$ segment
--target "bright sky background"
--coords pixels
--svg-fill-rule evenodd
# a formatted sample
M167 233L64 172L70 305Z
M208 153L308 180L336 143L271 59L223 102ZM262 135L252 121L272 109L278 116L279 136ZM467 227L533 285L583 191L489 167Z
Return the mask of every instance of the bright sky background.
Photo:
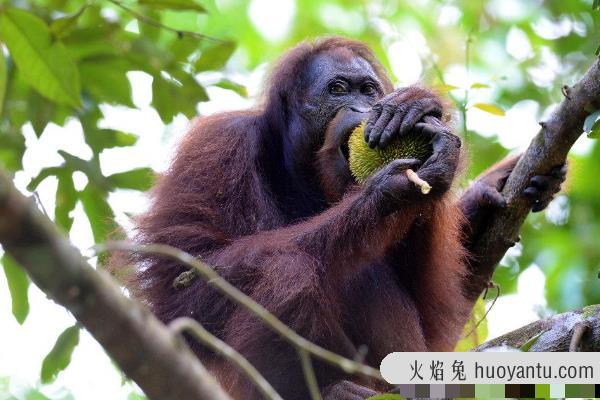
M38 385L42 360L60 333L75 322L69 313L49 300L33 285L30 290L31 312L23 326L18 325L10 313L10 299L4 275L0 273L0 376L18 377L16 384ZM105 106L103 126L139 134L140 139L136 147L105 150L101 156L102 171L106 174L128 170L136 167L149 166L161 171L165 169L177 141L187 130L188 120L180 116L169 127L163 124L155 111L149 106L151 99L151 77L141 72L131 72L129 76L134 89L134 103L139 109ZM63 386L69 388L77 399L124 399L131 390L131 385L122 386L122 378L99 346L87 332L83 331L80 344L75 350L72 363L53 385L44 387L43 391L48 394L59 392ZM24 171L17 174L15 182L24 191L27 183L44 167L60 164L62 160L56 151L61 149L85 159L91 158L91 151L84 142L81 126L77 121L71 121L63 128L51 124L38 140L30 126L24 130L27 148L24 158ZM488 317L491 338L535 320L545 311L544 289L545 277L535 264L519 276L517 294L501 297ZM505 117L496 117L478 110L468 112L469 128L490 137L497 136L504 146L517 150L524 149L538 129L538 104L524 99L508 110ZM421 77L423 67L420 56L426 47L425 39L418 31L408 29L400 40L392 42L388 49L393 73L400 85L412 83ZM248 13L260 33L273 43L285 37L296 10L295 0L252 0ZM199 115L204 115L225 110L245 108L252 104L252 100L242 98L235 93L217 88L209 88L211 101L198 106ZM110 196L119 223L128 227L126 213L139 213L146 205L143 194L130 191L120 191ZM80 205L74 211L75 221L69 237L86 255L93 242L91 231ZM531 56L531 46L522 31L514 27L508 34L505 51L517 61ZM463 67L456 65L447 69L446 78L448 84L465 87L484 78L474 71L468 77ZM234 78L247 85L251 97L257 94L266 69L262 64L256 70L241 72ZM57 180L49 177L40 185L38 193L45 208L52 217ZM546 62L533 74L541 81L552 82L559 64L548 54ZM577 27L566 27L561 23L553 24L546 20L535 27L549 37ZM352 14L339 18L340 10L332 9L323 11L322 18L334 26L352 21ZM442 12L441 24L453 23L458 11L452 6ZM485 102L493 95L490 91L476 91L472 100ZM77 189L84 188L87 177L77 172L74 176ZM499 2L495 12L519 12L506 6L512 1ZM574 152L584 153L589 149L584 137L575 147ZM550 216L560 211L560 204L550 206ZM211 80L214 76L203 74L199 80ZM499 49L489 49L490 57Z

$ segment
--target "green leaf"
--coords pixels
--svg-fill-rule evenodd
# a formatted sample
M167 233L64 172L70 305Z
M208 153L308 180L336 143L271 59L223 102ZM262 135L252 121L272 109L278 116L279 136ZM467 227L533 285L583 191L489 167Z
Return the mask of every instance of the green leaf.
M50 383L56 379L57 375L67 367L71 361L72 354L79 341L80 328L77 324L68 328L60 334L51 350L43 361L41 371L41 381L45 384Z
M456 346L454 351L461 352L468 351L481 344L485 341L488 335L487 319L484 319L486 312L486 304L483 298L479 298L475 304L469 320L463 329L462 337Z
M50 29L53 36L58 39L61 39L67 36L76 28L79 17L81 16L88 6L87 4L84 4L78 11L72 14L61 17L51 22Z
M521 351L524 352L528 352L530 349L537 341L546 331L544 331L535 335L524 343L520 348Z
M193 76L181 72L177 77L177 81L173 79L166 79L161 76L155 76L152 83L153 93L152 105L157 111L163 122L170 123L178 113L182 113L190 118L197 114L196 107L197 103L208 99L205 89L197 82Z
M7 67L7 62L1 47L1 42L0 45L0 114L1 116L4 107L4 103L7 87L8 74Z
M137 135L122 132L110 129L97 129L93 130L86 130L85 134L87 142L95 153L99 153L105 149L117 147L126 147L134 145L138 139Z
M84 189L79 193L79 197L82 203L85 212L89 220L94 238L95 243L101 243L105 241L109 234L113 232L116 228L113 211L107 201L107 193L102 191L88 183Z
M24 79L41 94L59 103L78 107L80 103L80 92L79 75L76 65L71 59L64 45L59 41L53 39L49 29L42 19L24 10L14 8L4 9L0 16L0 33Z
M161 35L162 29L158 26L152 24L142 23L137 25L140 33L140 36L148 40L155 41L159 41ZM161 22L163 13L157 10L152 9L148 7L143 7L142 11L144 15L153 20L159 23Z
M108 182L114 187L126 189L130 189L142 191L148 190L151 186L154 180L154 171L150 168L138 168L140 169L135 169L121 173L114 174L107 177Z
M138 3L152 8L159 9L166 9L183 11L185 10L192 11L196 11L201 13L205 13L206 9L202 6L192 0L138 0Z
M76 171L80 171L86 174L89 180L93 182L95 185L104 189L108 189L106 179L101 172L99 164L92 161L87 161L71 154L70 154L63 150L59 150L58 153L65 160L65 164L72 170Z
M27 190L31 192L35 191L41 182L45 180L47 177L52 176L59 174L62 168L60 167L48 167L42 169L38 175L31 180L27 186Z
M600 138L600 109L591 114L585 119L583 129L586 134L588 138L595 139Z
M23 324L29 312L28 290L30 281L24 270L9 256L5 253L0 260L3 266L4 272L7 280L9 291L11 295L12 305L12 313L19 324Z
M84 91L88 91L100 102L124 105L128 107L134 107L131 97L131 88L129 80L126 74L129 69L129 65L125 60L114 57L88 59L80 64L80 69L82 86Z
M69 232L73 223L73 219L70 215L71 211L75 208L78 199L77 192L74 186L72 175L72 171L63 169L58 177L58 184L56 193L55 210L55 223L66 232Z
M595 0L593 1L592 10L600 9L600 0Z
M9 125L7 129L0 129L0 165L8 171L16 171L22 168L22 157L25 150L25 138L21 133L19 128Z
M505 115L505 111L501 108L493 104L483 103L477 103L472 106L474 107L491 114L499 116L503 116Z
M222 69L234 51L235 47L234 43L230 42L220 43L214 44L202 51L200 56L195 64L195 68L197 71L218 70Z
M117 39L115 33L121 28L117 25L112 24L104 20L100 26L95 26L82 28L77 27L72 34L65 38L63 41L69 53L74 60L82 60L96 57L107 56L114 56L119 53L117 44L123 46L130 47L130 42L129 37L126 37Z
M247 88L243 85L239 84L235 82L225 78L216 83L215 86L228 90L234 91L243 97L248 97L248 95Z
M57 105L56 103L39 94L36 90L29 90L27 98L27 102L30 121L34 129L35 134L39 138L43 132L48 123L53 120L56 113Z
M600 120L599 120L595 122L590 131L587 135L588 138L593 139L599 139L600 137Z
M600 56L600 47L599 45L595 52L596 57L597 56Z
M491 87L487 84L481 83L475 83L470 86L471 89L478 89L489 88Z

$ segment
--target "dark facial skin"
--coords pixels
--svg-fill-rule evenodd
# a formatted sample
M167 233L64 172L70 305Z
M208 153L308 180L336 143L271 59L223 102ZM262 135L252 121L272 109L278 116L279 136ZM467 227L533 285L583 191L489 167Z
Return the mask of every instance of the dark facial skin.
M365 112L365 118L373 106L384 94L381 82L370 64L365 60L359 57L345 57L334 54L325 53L317 56L311 62L307 70L306 81L310 83L304 95L304 101L301 111L301 116L305 121L311 133L316 134L322 137L329 123L341 109L348 108L357 112Z

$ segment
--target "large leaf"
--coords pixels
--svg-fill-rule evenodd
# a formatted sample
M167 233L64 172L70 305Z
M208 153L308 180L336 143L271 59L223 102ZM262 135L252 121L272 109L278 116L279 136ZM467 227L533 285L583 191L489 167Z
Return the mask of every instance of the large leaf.
M4 101L6 93L8 76L7 69L7 62L0 45L0 116L4 108Z
M43 361L41 371L41 381L44 383L49 383L55 380L58 374L66 368L70 364L72 354L79 341L80 328L77 324L68 328L60 334L51 350Z
M138 0L138 3L149 7L157 9L184 10L195 11L203 13L207 11L205 8L197 3L193 0Z
M234 43L230 42L220 43L214 44L202 51L201 55L195 64L196 71L218 70L222 68L230 57L235 49Z
M14 260L5 253L1 260L11 296L12 304L12 313L19 324L22 324L25 320L29 312L28 290L30 281L24 270L16 264Z
M130 189L144 191L150 188L154 180L153 177L154 173L152 169L148 168L141 168L119 173L108 176L107 179L112 186L117 188Z
M11 8L4 10L0 15L0 34L9 50L11 55L25 80L33 87L43 95L59 103L74 106L78 106L80 102L80 90L79 75L76 65L71 59L64 46L60 41L53 39L49 29L42 19L21 9Z
M118 44L122 46L129 46L125 40L116 41L115 35L120 26L104 22L99 26L94 26L82 28L78 27L67 37L62 41L66 46L69 53L74 60L81 60L95 57L106 56L114 56L120 53Z
M114 215L110 206L107 201L107 193L102 191L89 183L79 194L84 210L90 222L95 243L101 243L105 241L110 233L114 231L116 227L114 220Z

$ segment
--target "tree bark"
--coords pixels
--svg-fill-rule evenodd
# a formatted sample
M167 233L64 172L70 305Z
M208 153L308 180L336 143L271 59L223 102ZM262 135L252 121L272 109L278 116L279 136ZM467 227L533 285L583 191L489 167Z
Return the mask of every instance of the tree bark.
M478 347L472 351L484 351L504 346L520 349L527 344L528 349L523 350L535 352L595 351L600 351L600 305L592 305L579 310L568 312L537 321L487 342Z
M0 242L5 250L26 270L33 282L53 300L70 310L75 317L98 341L121 368L126 375L135 381L150 399L162 400L166 399L181 400L213 399L226 400L230 399L190 350L163 325L141 304L124 296L119 287L106 272L94 269L83 259L81 255L56 229L53 223L44 216L31 201L17 191L8 177L0 171Z
M505 184L502 192L507 202L507 207L494 214L472 246L472 255L481 269L477 273L477 282L473 282L481 293L491 278L497 265L507 250L519 240L518 232L530 211L530 201L521 195L534 175L547 174L552 168L563 164L570 149L582 133L585 119L594 109L600 109L600 59L597 59L580 80L573 87L563 86L563 93L566 96L547 121L540 123L541 129L521 158Z

